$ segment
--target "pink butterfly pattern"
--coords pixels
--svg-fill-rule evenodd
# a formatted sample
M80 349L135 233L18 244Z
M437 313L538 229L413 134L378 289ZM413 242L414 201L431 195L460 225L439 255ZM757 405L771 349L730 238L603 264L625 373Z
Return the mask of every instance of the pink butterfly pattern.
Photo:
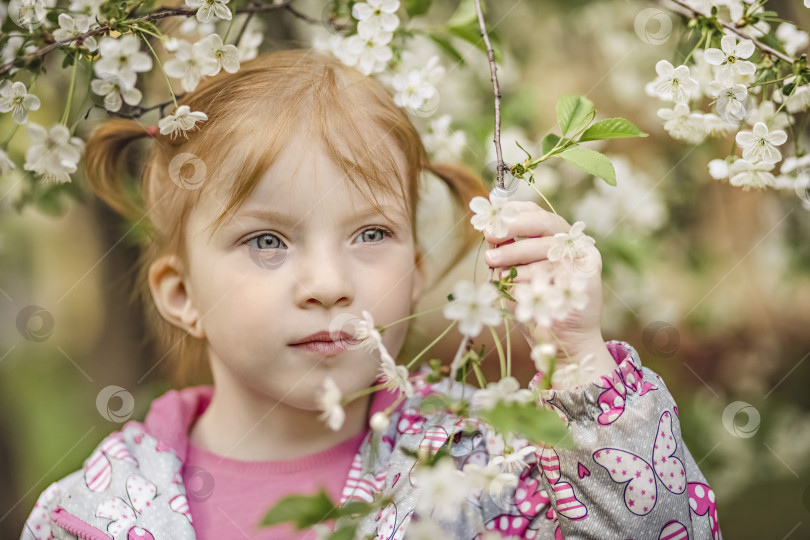
M141 514L145 509L151 505L157 493L156 485L139 474L132 474L127 478L126 485L127 494L131 504L116 496L102 501L98 506L95 513L97 517L104 518L112 520L107 526L107 530L115 539L124 531L128 531L127 538L152 538L151 532L136 526L137 520L137 514Z
M604 389L597 400L602 412L596 420L602 425L608 425L616 421L623 414L628 393L636 393L640 396L658 388L655 384L644 380L643 371L633 363L631 356L620 363L618 370L613 371L610 376L602 376L599 382L593 383L597 386Z
M594 452L593 457L594 461L606 469L613 481L620 484L627 483L624 494L625 505L631 513L642 516L652 511L657 501L657 486L656 477L660 480L666 489L675 494L683 493L686 488L685 468L683 462L674 455L677 449L677 443L672 432L672 414L668 411L664 411L661 416L653 445L652 465L639 456L631 452L616 448L601 448Z

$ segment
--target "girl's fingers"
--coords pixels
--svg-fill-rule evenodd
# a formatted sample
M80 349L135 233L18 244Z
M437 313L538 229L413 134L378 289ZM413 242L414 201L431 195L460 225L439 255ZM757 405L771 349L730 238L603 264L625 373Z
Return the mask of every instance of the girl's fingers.
M529 238L533 237L552 236L557 233L566 232L572 227L565 219L558 215L543 209L533 202L527 201L507 201L504 206L511 206L517 209L519 213L516 221L508 223L508 231L504 237L496 237L484 231L484 235L490 245L503 244L506 240L520 237Z
M533 262L546 259L548 251L552 244L552 237L525 238L519 241L501 245L500 247L486 251L484 257L486 263L491 267L504 267L508 268L513 265L520 265L529 264Z

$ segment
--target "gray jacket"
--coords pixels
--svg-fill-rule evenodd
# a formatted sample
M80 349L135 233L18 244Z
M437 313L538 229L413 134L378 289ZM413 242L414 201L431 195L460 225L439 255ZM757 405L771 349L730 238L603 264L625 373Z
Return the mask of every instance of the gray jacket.
M501 536L531 539L662 539L721 540L715 497L681 437L677 406L660 376L642 365L635 349L621 340L606 343L618 366L611 376L570 390L546 390L541 405L555 410L567 423L576 447L572 449L547 447L531 453L515 487L496 497L483 490L468 498L453 518L440 521L447 538L472 540L485 531L497 531ZM149 430L149 414L145 423L131 421L102 441L80 469L51 484L39 497L22 531L21 540L46 539L130 540L139 539L191 540L196 538L181 473L186 452L173 446L170 431ZM401 539L413 518L419 492L410 476L416 460L407 452L448 446L458 469L469 463L485 464L500 451L499 438L485 429L462 430L463 422L445 412L421 413L419 403L434 392L470 395L471 388L445 380L435 385L424 385L393 414L386 433L367 435L355 458L340 501L370 500L382 492L393 496L393 502L380 512L368 515L361 523L359 532L376 538ZM169 426L189 426L190 416L198 413L192 408L167 414ZM153 402L150 415L157 405L173 390Z

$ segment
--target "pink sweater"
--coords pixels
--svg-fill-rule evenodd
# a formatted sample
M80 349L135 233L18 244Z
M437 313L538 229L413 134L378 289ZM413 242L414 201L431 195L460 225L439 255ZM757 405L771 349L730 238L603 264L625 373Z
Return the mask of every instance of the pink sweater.
M187 489L189 508L198 540L209 540L226 538L277 539L315 539L313 531L296 531L289 525L258 528L258 524L268 509L285 496L291 494L313 494L323 487L333 501L339 500L353 460L369 429L324 451L289 460L273 461L246 461L222 457L190 443L188 433L193 423L205 410L210 403L214 390L214 386L195 386L164 394L153 402L144 422L147 432L159 439L167 441L183 462L182 476ZM370 414L385 409L396 397L388 392L377 392L372 401Z

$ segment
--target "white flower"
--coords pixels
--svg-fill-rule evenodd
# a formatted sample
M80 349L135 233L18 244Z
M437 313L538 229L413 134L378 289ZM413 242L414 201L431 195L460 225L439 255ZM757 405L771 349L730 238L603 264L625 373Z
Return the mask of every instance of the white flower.
M557 356L558 348L552 343L542 343L534 346L531 351L530 356L534 362L535 368L538 372L546 372L550 367L550 361Z
M165 71L171 77L181 79L181 85L186 92L194 91L202 76L214 75L215 70L219 69L219 62L210 55L211 43L203 40L192 44L184 40L178 40L177 45L176 57L165 62Z
M319 409L322 413L319 418L327 423L328 427L335 431L339 430L345 421L345 412L340 404L342 397L340 389L331 377L327 376L324 380L322 392L316 396L316 402Z
M395 92L394 101L400 107L407 107L415 111L422 111L425 104L438 95L438 91L434 84L445 72L444 68L438 64L440 58L434 55L422 69L412 69L404 73L395 73L391 79L390 83Z
M365 75L382 72L393 57L392 49L386 45L391 39L391 33L383 32L371 35L362 34L358 33L342 40L339 48L334 51L335 56L339 58L344 64L355 67Z
M71 0L69 7L69 11L73 13L77 13L85 15L93 19L98 15L101 20L101 15L100 6L105 3L106 0Z
M445 318L459 321L459 331L463 334L474 338L480 333L484 325L491 326L498 326L501 322L501 315L499 311L493 304L498 298L498 291L491 282L487 281L476 287L472 281L462 280L455 284L453 292L453 301L445 306L443 312Z
M193 8L199 8L196 14L196 19L202 23L206 23L216 18L224 20L231 20L232 16L231 12L226 5L230 0L186 0L186 6Z
M709 86L718 113L721 117L730 118L741 120L745 118L747 114L744 104L748 96L747 88L742 84L722 83L718 81L712 81Z
M551 261L560 261L566 259L576 259L582 257L587 249L595 244L595 239L583 233L586 224L582 221L577 221L571 227L568 232L560 233L556 233L552 238L552 244L547 253L547 258Z
M769 129L786 129L790 124L790 119L785 111L776 112L777 108L773 101L763 101L746 119L746 123L752 126L759 122L765 123Z
M721 159L712 159L708 164L709 172L710 176L714 179L719 180L727 179L730 173L730 169L728 161Z
M506 473L519 474L523 471L528 468L528 463L526 459L528 456L532 455L537 451L537 447L533 446L526 446L508 454L496 456L492 458L489 464L499 468Z
M661 98L665 100L679 102L687 102L692 97L698 95L700 90L698 82L690 76L689 68L685 65L681 65L676 68L669 62L665 60L660 60L655 67L658 77L653 83L652 88L655 93Z
M405 540L433 540L446 536L446 531L432 520L426 518L422 518L417 521L412 521L410 523L405 531Z
M471 219L471 223L476 230L484 231L489 235L499 238L505 237L508 232L508 224L514 222L518 219L520 212L513 206L505 206L509 199L496 195L493 190L489 196L489 200L483 197L479 196L474 197L469 203L469 207L475 214Z
M137 79L137 73L148 71L152 68L152 58L139 50L140 44L138 38L131 34L125 34L117 38L103 37L99 45L99 53L100 57L94 64L94 71L98 77L104 79L112 75L119 75L129 87L134 87Z
M72 137L67 127L61 124L56 124L49 130L33 122L28 122L28 134L32 144L26 151L24 169L41 174L43 182L65 183L70 181L69 174L76 171L78 162L84 150L84 141L77 137Z
M215 33L209 35L199 42L204 53L216 62L216 68L206 75L216 75L223 69L230 73L234 73L238 71L240 66L239 51L235 45L223 45L222 37Z
M757 162L753 163L745 159L737 159L732 164L730 168L730 183L735 186L742 187L745 192L751 188L763 189L774 184L774 176L770 172L774 167L773 163L761 162Z
M754 74L756 70L755 65L751 62L744 59L751 57L755 50L755 46L752 40L742 39L738 44L737 39L734 35L726 34L721 40L721 49L710 48L705 51L705 58L708 63L720 67L718 74L719 79L723 80L732 81L735 75L745 76Z
M370 426L374 431L381 432L386 430L390 423L390 419L383 411L378 411L371 417L370 422Z
M16 167L15 163L9 158L6 152L0 149L0 176L11 170L15 169Z
M518 321L525 322L532 320L542 327L548 328L552 326L554 319L558 318L563 301L559 291L551 284L551 276L545 273L535 273L529 283L518 283L514 286L513 295L517 303L515 314Z
M12 111L12 118L18 124L25 124L28 120L28 110L38 110L41 104L40 100L37 96L28 93L25 84L19 81L9 84L7 80L0 88L0 112L7 112Z
M503 472L497 464L493 464L491 460L487 465L483 467L477 464L469 463L464 465L463 470L471 486L478 490L486 490L492 498L498 498L503 495L507 487L516 488L520 478L514 474Z
M460 508L474 488L464 473L456 468L452 457L446 456L435 463L433 467L419 465L411 472L417 486L416 491L416 511L419 515L427 517L432 514L440 520L451 520L460 512Z
M804 84L803 86L795 87L794 88L790 96L783 96L780 91L775 92L773 98L775 102L780 103L786 98L785 108L791 113L794 114L801 112L810 108L810 85ZM787 84L795 83L795 75L783 81Z
M89 31L91 23L90 17L83 15L78 15L72 16L65 13L60 13L58 17L59 29L53 31L53 35L54 39L59 41L77 36ZM83 39L83 46L92 52L99 48L95 37L91 36ZM78 46L78 39L70 42L69 46L74 48Z
M486 388L479 389L474 392L471 398L471 405L474 410L480 411L493 409L499 403L524 403L532 400L532 392L527 389L520 389L520 383L513 377L509 376L501 379L495 382L489 382Z
M264 34L260 31L248 29L244 33L238 45L239 57L240 62L244 62L254 58L258 55L258 50L263 40Z
M29 31L33 31L37 25L46 23L46 15L55 5L55 0L50 0L46 1L40 0L10 0L8 8L9 14L17 25L24 28Z
M782 156L776 147L784 144L787 140L787 134L781 130L775 130L769 131L767 125L761 122L757 122L753 128L753 131L740 131L736 136L736 142L741 146L743 150L742 154L744 159L751 161L763 161L771 163L775 163L781 160Z
M561 299L560 314L566 314L571 311L575 310L582 311L587 305L589 298L586 292L588 282L581 274L585 272L578 272L577 266L570 270L563 264L555 269L553 273L554 283L554 288L557 289Z
M664 120L664 127L669 134L675 139L682 140L692 143L698 143L705 138L705 131L703 125L703 119L701 114L690 110L688 105L684 103L677 103L673 109L662 108L657 111L657 115Z
M810 167L810 153L804 155L799 157L795 156L791 156L785 159L781 167L780 172L784 174L790 173L798 169L803 170L808 167Z
M388 32L393 32L399 25L399 18L396 14L400 4L399 0L369 0L365 2L356 3L352 8L352 16L359 21L358 25L358 31L368 32L374 34L381 31Z
M195 124L199 121L206 121L208 118L205 113L197 111L191 112L189 105L181 105L175 112L159 120L158 124L161 134L166 135L170 134L173 140L179 134L189 137L186 132L196 128Z
M449 114L445 114L430 121L427 133L423 134L423 142L427 151L433 160L438 162L447 161L454 161L460 157L466 142L466 135L462 130L450 131L451 118Z
M389 356L383 356L380 368L382 381L387 389L404 393L406 397L411 398L414 394L414 389L412 383L408 380L409 373L406 367L402 365L396 365L394 360Z
M362 310L362 319L356 324L353 338L360 341L362 346L372 351L376 349L384 349L380 332L376 328L372 314L366 310Z
M777 38L781 40L784 44L785 51L791 56L804 49L810 44L810 38L806 32L800 30L794 25L790 23L782 23L777 27L776 34Z
M667 212L660 191L647 173L637 169L625 156L611 155L609 157L616 171L617 185L612 187L600 179L594 178L592 187L573 207L573 216L577 221L588 220L588 228L595 233L604 237L609 235L620 226L623 231L637 235L648 235L663 225L667 218Z
M701 131L707 136L726 136L736 131L739 126L722 119L716 113L706 113L699 116L702 122ZM696 120L696 125L700 122Z
M112 75L103 80L101 79L95 79L91 81L91 88L93 92L104 97L105 110L115 112L121 109L122 103L122 98L128 105L133 106L139 104L142 98L142 93L136 88L129 87L119 75Z
M594 380L596 371L595 363L595 358L593 354L587 354L580 363L576 363L568 364L562 368L555 370L552 376L552 382L554 386L569 389L583 385Z

